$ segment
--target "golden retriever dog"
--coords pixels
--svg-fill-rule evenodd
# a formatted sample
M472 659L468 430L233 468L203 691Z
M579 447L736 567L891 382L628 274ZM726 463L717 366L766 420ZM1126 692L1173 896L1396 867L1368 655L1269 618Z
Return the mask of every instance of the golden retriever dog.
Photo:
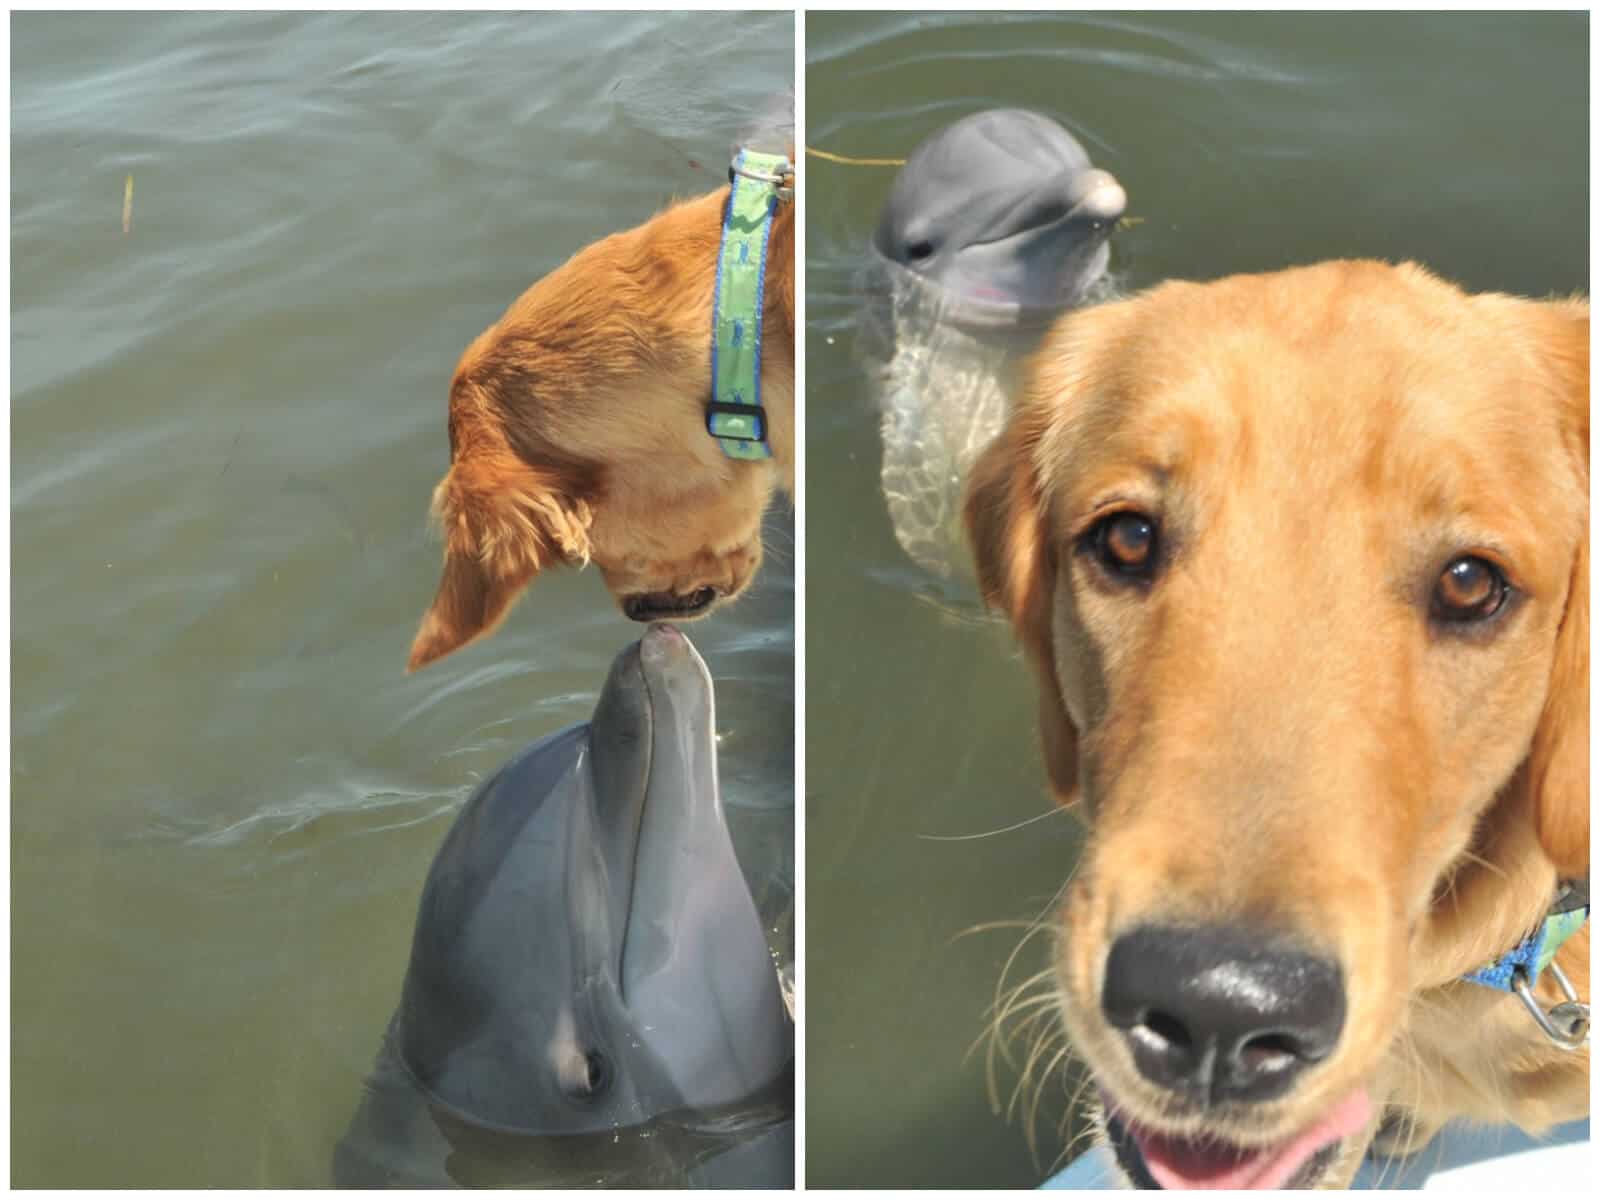
M1079 805L1090 830L1082 861L1065 891L1053 970L1062 1023L1097 1086L1102 1127L1130 1181L1142 1187L1344 1187L1381 1129L1388 1150L1415 1151L1448 1119L1513 1124L1533 1133L1588 1113L1588 1052L1554 1046L1516 995L1463 980L1539 928L1562 880L1588 878L1588 304L1467 294L1416 266L1344 261L1203 284L1176 283L1062 319L1028 365L1016 412L969 479L965 516L984 598L1007 614L1040 685L1040 725L1049 781L1059 803ZM1588 1001L1588 926L1556 958ZM1535 991L1546 1009L1562 998L1548 970Z
M432 501L445 541L443 577L413 643L407 668L413 671L492 631L534 576L549 566L595 564L625 615L638 621L696 618L746 589L761 561L760 519L777 484L792 492L794 453L794 204L780 204L770 230L765 269L761 387L771 459L756 461L730 459L707 431L714 296L722 222L730 188L673 205L644 224L590 245L529 289L462 356L451 383L448 420L451 464Z

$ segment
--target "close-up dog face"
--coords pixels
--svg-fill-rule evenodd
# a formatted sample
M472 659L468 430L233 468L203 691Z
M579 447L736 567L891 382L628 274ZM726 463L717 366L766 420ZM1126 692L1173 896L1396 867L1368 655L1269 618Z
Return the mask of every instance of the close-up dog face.
M1125 1172L1145 1185L1275 1187L1347 1181L1398 1086L1414 992L1446 983L1514 943L1547 904L1558 873L1587 873L1587 306L1468 295L1412 266L1341 262L1202 285L1176 283L1063 320L1031 363L1019 412L973 473L966 513L985 597L1009 615L1040 680L1041 736L1057 799L1080 802L1093 830L1063 907L1056 971L1063 1022L1100 1089L1107 1131ZM1492 915L1461 934L1453 909L1493 887Z

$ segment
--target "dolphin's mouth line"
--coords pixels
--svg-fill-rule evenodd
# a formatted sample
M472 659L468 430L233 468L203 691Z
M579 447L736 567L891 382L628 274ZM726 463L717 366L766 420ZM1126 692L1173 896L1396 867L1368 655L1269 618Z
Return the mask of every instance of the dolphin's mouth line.
M618 995L625 1006L628 1002L627 977L628 943L633 931L635 905L634 900L639 874L646 811L650 798L650 782L654 765L657 700L651 688L650 675L641 660L638 666L646 700L645 709L649 727L643 742L644 771L642 777L642 792L635 817L632 850L628 865L627 892L624 909L624 925L618 943L615 980Z
M1074 221L1085 223L1084 233L1089 237L1103 233L1108 235L1125 210L1124 194L1118 184L1110 182L1100 184L1087 194L1061 205L1059 213L1050 220L1031 223L986 239L966 242L962 249L1001 245L1023 239L1055 232ZM1034 203L1031 199L1013 207L1012 216L1019 215L1017 210ZM1099 227L1090 223L1098 221ZM1055 209L1053 202L1048 208Z
M998 246L1054 231L1072 220L1072 213L1069 212L1054 220L1044 224L1029 226L986 239L968 242L960 249L967 250L983 247Z
M1003 245L1023 239L1052 233L1075 221L1100 221L1098 229L1086 224L1084 230L1085 240L1091 240L1097 236L1109 237L1118 217L1092 215L1088 210L1088 203L1084 202L1075 206L1056 219L1046 223L1029 226L988 239L967 242L963 249Z

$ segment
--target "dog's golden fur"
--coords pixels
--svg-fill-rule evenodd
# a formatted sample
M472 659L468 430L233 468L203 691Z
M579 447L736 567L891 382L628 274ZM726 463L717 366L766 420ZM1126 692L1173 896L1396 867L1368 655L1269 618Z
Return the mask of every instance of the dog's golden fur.
M553 565L595 563L618 603L645 596L684 598L710 588L722 600L745 589L761 561L760 522L775 485L792 490L794 454L794 209L782 204L772 225L766 262L761 383L772 459L758 462L730 460L705 430L705 406L710 397L710 350L717 256L728 187L666 209L641 226L590 245L532 287L467 348L454 374L449 400L450 469L434 493L433 510L444 531L445 551L441 583L412 645L408 669L416 669L491 631L538 572Z
M1466 294L1415 266L1348 261L1199 285L1179 282L1062 319L1029 365L1015 417L973 469L965 512L983 595L1009 617L1040 684L1040 725L1049 781L1059 802L1081 804L1092 832L1064 904L1056 983L1066 1029L1103 1089L1136 1119L1178 1135L1206 1133L1243 1144L1268 1144L1308 1125L1339 1098L1363 1086L1401 1149L1415 1149L1452 1117L1539 1129L1588 1113L1588 1056L1551 1047L1515 998L1459 979L1514 946L1544 915L1558 877L1588 876L1588 304ZM1241 923L1331 956L1342 968L1349 1011L1337 1049L1285 1095L1232 1122L1172 1117L1164 1096L1140 1076L1099 1009L1106 950L1119 932L1149 920ZM1505 567L1516 607L1479 627L1446 630L1430 620L1428 596L1445 563L1475 552ZM1099 517L1122 507L1155 516L1168 560L1145 590L1099 575L1082 539ZM1322 1186L1344 1186L1375 1133L1346 1140ZM1557 958L1588 1000L1588 927ZM1546 973L1537 992L1551 1004L1560 997Z

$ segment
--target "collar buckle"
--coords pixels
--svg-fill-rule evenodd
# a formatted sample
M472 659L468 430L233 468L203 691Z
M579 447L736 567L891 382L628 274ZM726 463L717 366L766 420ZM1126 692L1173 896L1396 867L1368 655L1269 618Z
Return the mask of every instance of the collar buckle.
M709 401L706 406L706 428L711 437L739 442L764 443L767 437L765 408L750 404Z

